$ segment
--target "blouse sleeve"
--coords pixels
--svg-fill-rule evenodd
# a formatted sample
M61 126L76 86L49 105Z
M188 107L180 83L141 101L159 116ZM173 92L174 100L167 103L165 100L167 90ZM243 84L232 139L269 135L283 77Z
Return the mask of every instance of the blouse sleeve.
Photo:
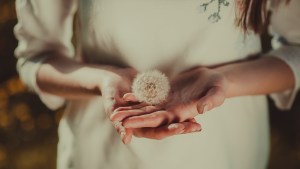
M76 0L16 0L16 9L18 22L14 29L15 36L18 40L18 45L15 51L15 56L18 58L17 67L21 80L32 90L38 94L43 102L51 109L55 109L64 104L64 99L41 91L36 83L36 75L39 68L43 61L49 57L54 53L58 53L62 56L70 57L74 57L74 50L71 41L72 35L74 14L77 7Z
M272 56L282 60L288 65L289 65L294 75L295 81L294 88L280 93L274 93L270 95L273 100L278 108L283 109L290 109L292 106L297 93L300 87L300 18L300 0L291 0L289 4L283 3L277 7L272 8L272 12L271 23L270 31L273 36L272 43L273 50L268 53L269 56Z

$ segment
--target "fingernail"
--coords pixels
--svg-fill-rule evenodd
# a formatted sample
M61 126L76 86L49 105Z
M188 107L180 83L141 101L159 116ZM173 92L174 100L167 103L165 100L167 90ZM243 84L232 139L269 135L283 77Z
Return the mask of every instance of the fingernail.
M169 131L170 130L178 128L180 126L177 124L172 124L168 126Z
M195 130L194 128L192 132L198 132L199 130L199 128L195 128Z

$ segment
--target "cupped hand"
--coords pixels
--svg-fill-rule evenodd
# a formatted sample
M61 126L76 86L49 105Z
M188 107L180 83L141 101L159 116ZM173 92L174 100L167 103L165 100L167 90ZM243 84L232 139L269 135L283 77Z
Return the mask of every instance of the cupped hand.
M103 67L102 65L102 71L106 71L102 74L104 76L103 77L100 84L101 92L102 96L104 100L103 103L105 111L108 117L111 115L114 110L121 106L128 106L128 102L124 101L123 97L124 93L127 93L131 91L131 86L133 79L137 73L134 69L130 68L120 68L111 66L107 66ZM112 121L115 128L120 135L123 142L126 143L130 142L130 141L132 137L132 130L127 128L127 129L123 127L121 122L117 120L113 120L115 121Z
M175 77L170 79L171 83L171 92L166 102L160 105L155 106L142 104L138 106L121 107L115 110L114 113L109 117L113 120L123 121L122 122L125 128L134 128L134 135L139 137L154 138L164 138L173 134L161 134L160 128L164 128L163 131L166 131L166 126L173 123L179 124L182 123L188 126L193 126L191 127L178 127L184 129L178 133L188 133L192 131L196 131L201 129L199 124L191 121L196 116L219 106L223 103L226 96L227 80L222 74L215 70L201 67L202 68L196 68L183 72ZM124 100L136 101L135 96L131 93L124 95Z
M141 137L160 140L171 136L188 133L201 131L201 125L197 123L195 119L193 118L182 122L178 122L174 121L169 123L161 121L168 119L166 116L159 116L163 118L153 118L157 114L163 113L160 107L147 105L144 103L139 104L125 107L120 107L115 109L114 113L110 116L111 120L116 121L122 121L124 127L131 129L131 130L136 137ZM131 127L131 122L126 122L126 118L129 117L130 121L135 119L133 117L138 117L146 112L150 115L153 111L153 117L142 117L146 119L148 118L152 118L154 119L149 121L146 120L148 124L141 124L142 127ZM131 94L126 94L124 99L128 101L127 96L132 95L129 97L135 97ZM134 125L139 125L138 123ZM141 119L137 119L138 121Z

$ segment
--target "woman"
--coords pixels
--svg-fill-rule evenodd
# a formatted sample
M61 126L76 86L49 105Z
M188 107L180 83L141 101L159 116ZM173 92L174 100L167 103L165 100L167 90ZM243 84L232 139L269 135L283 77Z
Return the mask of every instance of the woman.
M170 77L174 94L183 92L190 93L205 93L202 87L210 89L201 101L190 104L196 98L187 98L184 103L193 106L193 110L181 117L182 112L178 111L179 122L171 116L168 120L172 125L159 126L169 114L168 109L157 116L161 119L150 123L154 128L138 128L146 126L142 123L134 124L134 120L144 116L137 116L125 119L123 126L127 125L126 134L121 134L124 143L130 142L132 132L139 137L157 138L200 130L200 125L192 119L196 112L202 113L205 108L209 110L221 104L225 97L276 92L287 90L290 105L298 87L297 79L298 73L296 63L284 58L298 59L299 47L282 47L270 54L284 59L270 57L250 62L228 64L233 61L242 60L247 56L260 51L259 38L253 34L245 35L243 30L234 26L236 5L234 1L188 1L168 0L164 1L118 0L80 0L53 1L17 0L16 4L19 21L14 31L20 43L15 53L18 58L18 68L22 79L29 87L36 91L44 102L52 109L59 108L67 98L67 110L59 124L58 169L73 168L107 169L111 168L138 169L168 168L245 169L262 169L266 167L268 151L268 122L266 101L264 96L248 96L229 99L220 107L211 111L201 118L201 124L205 129L200 133L182 135L158 141L147 139L134 139L130 145L123 145L106 115L109 114L112 119L120 117L120 111L135 97L129 94L132 80L137 72L141 72L151 69L158 69ZM274 25L286 19L281 17L293 18L299 14L297 7L300 1L292 0L288 6L280 4L274 16ZM299 20L298 23L277 25L277 32L286 38L287 42L299 44ZM76 56L71 43L73 20L74 15L78 8L78 39ZM243 3L244 14L248 14L248 10L255 10L260 1L254 0ZM177 98L171 106L171 110L178 110L176 105L185 108ZM235 83L225 83L223 72L228 73ZM197 89L202 79L211 79L212 75L217 77ZM177 83L183 79L195 79L187 83ZM285 99L279 99L285 95L281 93L277 103L285 103ZM157 107L152 107L152 111L143 113L156 113ZM284 52L287 48L295 53L294 55ZM210 67L202 69L190 69L197 66ZM254 29L253 20L249 19L249 23ZM282 108L287 108L289 104L282 104ZM132 106L128 113L132 116ZM217 96L214 102L211 96ZM293 30L293 35L288 34ZM250 18L256 15L251 14Z

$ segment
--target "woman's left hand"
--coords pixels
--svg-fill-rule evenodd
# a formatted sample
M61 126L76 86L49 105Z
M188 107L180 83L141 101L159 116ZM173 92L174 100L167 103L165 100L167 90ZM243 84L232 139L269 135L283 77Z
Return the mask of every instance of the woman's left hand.
M161 128L165 128L170 124L174 123L179 124L181 123L190 127L182 127L184 131L180 131L180 134L201 130L201 126L194 121L194 117L221 105L223 103L226 96L227 80L222 74L215 70L201 67L202 68L196 68L183 72L171 79L171 93L165 103L157 106L147 105L143 103L137 106L131 107L121 107L115 110L115 112L109 117L113 120L122 121L124 127L129 128L134 128L134 135L138 137L143 137L155 139L161 139L171 135L164 135L159 132ZM124 95L124 99L130 101L136 101L135 96L131 93Z

